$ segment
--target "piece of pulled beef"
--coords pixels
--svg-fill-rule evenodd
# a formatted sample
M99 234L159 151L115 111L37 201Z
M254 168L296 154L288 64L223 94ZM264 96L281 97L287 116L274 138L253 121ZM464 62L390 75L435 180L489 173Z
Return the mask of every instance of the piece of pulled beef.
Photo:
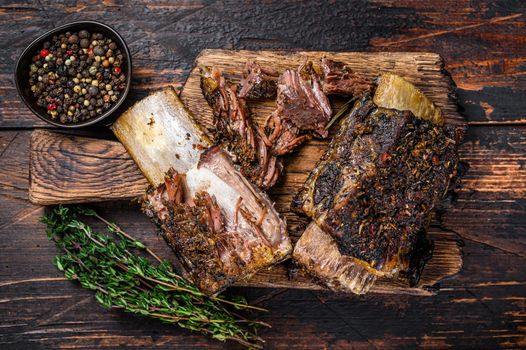
M368 92L372 92L374 88L374 84L370 80L359 74L355 73L341 62L328 59L324 57L320 62L320 67L323 72L323 90L326 95L336 95L354 97L360 98Z
M266 189L272 187L279 178L283 168L282 164L269 150L268 146L257 132L246 106L245 99L238 97L237 85L226 81L219 70L203 68L201 74L201 89L208 103L213 110L215 131L215 141L231 155L233 161L245 177L261 188Z
M277 100L277 107L269 119L265 141L270 147L273 155L282 155L290 152L299 145L313 136L324 138L328 136L328 131L324 128L330 119L332 112L327 96L323 93L319 76L314 70L310 61L306 64L301 66L296 70L286 70L280 77L278 81Z
M329 134L326 128L332 114L332 110L326 95L343 95L353 97L360 97L373 90L374 86L372 82L348 69L343 63L323 58L320 62L315 64L308 62L295 70L287 70L280 76L277 86L277 108L269 119L271 124L263 138L271 148L272 154L279 156L290 152L295 148L313 136L324 138Z
M249 61L246 63L244 77L240 84L241 87L238 94L240 98L252 100L272 99L276 98L277 84L279 76L278 72L272 69L261 67L261 65L254 61Z

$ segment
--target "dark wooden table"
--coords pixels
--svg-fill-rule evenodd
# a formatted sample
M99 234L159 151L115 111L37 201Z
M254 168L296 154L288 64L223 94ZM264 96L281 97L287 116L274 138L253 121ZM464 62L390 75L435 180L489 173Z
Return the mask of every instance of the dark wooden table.
M28 140L33 129L48 127L26 109L16 95L13 79L14 62L30 40L58 24L81 19L99 20L114 26L128 42L133 56L134 71L132 101L165 84L182 85L197 54L205 48L315 50L346 51L433 51L442 55L458 89L458 103L470 125L461 154L470 159L471 167L455 206L442 213L439 223L456 234L464 243L464 267L458 276L440 283L438 295L431 297L372 294L360 297L316 291L259 289L239 289L234 291L271 310L261 318L274 326L261 332L270 349L430 348L526 348L526 3L522 1L411 1L316 1L310 2L268 1L262 6L252 2L228 2L200 1L183 3L139 1L130 2L106 1L102 3L61 1L3 1L0 9L0 349L81 348L89 349L125 347L166 349L239 348L233 344L224 344L154 321L128 316L116 311L105 311L97 305L91 293L64 279L50 263L56 249L47 239L39 219L45 209L27 201L28 177ZM153 236L154 228L128 202L102 204L103 213L133 233ZM155 238L153 244L160 246L162 242Z

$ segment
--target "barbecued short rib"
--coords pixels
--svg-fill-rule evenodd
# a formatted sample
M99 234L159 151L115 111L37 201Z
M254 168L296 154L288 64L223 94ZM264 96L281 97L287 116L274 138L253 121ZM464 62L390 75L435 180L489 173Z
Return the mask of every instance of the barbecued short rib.
M339 130L321 159L292 203L293 210L308 215L314 222L298 242L293 253L294 258L332 289L365 293L379 276L394 277L400 272L416 273L408 270L423 267L415 258L417 241L422 241L425 230L429 223L431 210L449 189L450 183L455 176L458 163L457 146L458 142L455 131L416 117L410 112L376 107L367 93L364 98L356 102L349 116L341 121ZM345 271L342 276L335 271Z
M286 259L290 254L292 247L287 232L285 223L274 208L268 197L253 186L234 168L227 155L219 147L212 147L202 154L198 165L181 175L172 169L168 170L163 184L149 190L143 200L143 211L160 226L164 238L180 259L186 271L186 276L196 284L199 289L208 295L215 295L236 281L247 279L260 269Z

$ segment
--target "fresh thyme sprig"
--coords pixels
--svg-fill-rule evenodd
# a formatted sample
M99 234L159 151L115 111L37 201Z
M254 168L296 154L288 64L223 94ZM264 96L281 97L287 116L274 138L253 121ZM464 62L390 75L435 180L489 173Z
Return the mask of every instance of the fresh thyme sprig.
M95 298L105 308L121 309L134 314L155 318L185 328L210 335L212 338L223 341L234 340L250 348L257 349L262 347L263 340L255 334L255 326L260 325L270 326L268 324L247 319L232 312L227 308L264 310L248 305L244 298L238 297L229 300L221 297L209 298L202 293L192 284L174 272L170 263L161 259L143 244L126 233L115 224L101 217L92 209L76 206L58 206L42 217L42 222L47 225L47 235L63 253L55 257L54 264L69 280L77 280L85 288L95 291ZM106 224L108 231L116 235L118 239L93 231L91 227L79 219L82 215L96 218ZM133 253L138 250L145 252L159 263L155 265L146 258Z

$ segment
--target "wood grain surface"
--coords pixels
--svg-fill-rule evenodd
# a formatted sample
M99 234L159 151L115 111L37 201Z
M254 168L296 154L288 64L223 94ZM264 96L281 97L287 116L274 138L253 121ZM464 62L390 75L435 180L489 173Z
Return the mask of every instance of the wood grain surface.
M57 251L46 237L39 219L45 209L28 202L30 137L32 129L46 126L27 109L17 97L12 75L17 57L31 40L43 32L66 22L83 19L99 20L115 27L126 40L133 56L134 72L128 106L151 91L170 83L181 89L199 52L206 48L259 50L263 49L390 52L435 52L440 54L457 87L458 104L469 125L460 155L472 164L455 204L438 213L434 226L449 233L463 244L463 267L459 274L438 284L439 292L432 298L375 293L359 297L329 293L321 290L238 288L231 290L270 311L256 316L274 326L259 333L267 342L267 349L496 349L520 349L526 347L526 173L526 2L518 0L445 1L383 0L359 1L227 1L154 2L147 0L129 2L105 1L13 1L0 2L0 248L0 349L133 349L240 349L235 345L222 343L163 324L100 308L91 293L64 279L50 262ZM121 224L131 233L145 239L159 252L165 247L151 223L126 201L97 204L97 209L106 217ZM99 128L83 131L84 135L108 138L108 131ZM168 249L163 256L169 258L173 255Z
M131 199L144 193L148 183L136 165L122 145L118 142L100 139L79 137L42 130L32 132L30 147L30 177L29 200L35 204L46 205L64 203L75 203Z

